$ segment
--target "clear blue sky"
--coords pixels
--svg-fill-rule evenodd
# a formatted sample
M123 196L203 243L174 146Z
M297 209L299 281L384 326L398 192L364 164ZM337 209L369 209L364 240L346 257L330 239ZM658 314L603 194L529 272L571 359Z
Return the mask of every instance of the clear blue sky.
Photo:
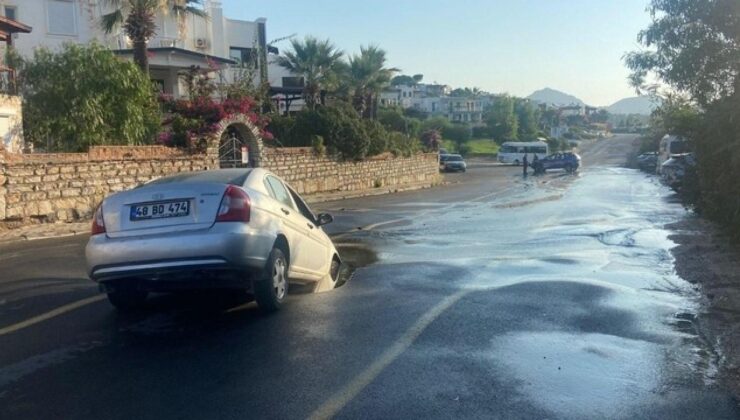
M427 82L437 82L457 86L473 86L494 92L506 92L523 97L536 90L547 86L575 95L593 106L609 105L622 97L635 96L626 79L628 73L621 60L624 53L637 48L636 36L649 22L649 16L645 10L648 0L372 0L365 1L345 0L222 0L225 16L238 19L267 18L268 40L296 33L300 36L311 35L330 39L345 52L355 53L360 45L377 44L387 50L391 65L408 74L423 73ZM289 44L284 42L276 45L284 50Z

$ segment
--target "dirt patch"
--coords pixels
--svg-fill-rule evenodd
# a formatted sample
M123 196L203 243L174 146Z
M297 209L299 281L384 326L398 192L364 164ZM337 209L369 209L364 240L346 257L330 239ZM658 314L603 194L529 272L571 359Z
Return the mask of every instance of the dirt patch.
M732 243L719 229L709 222L694 216L668 226L675 233L670 237L678 246L671 250L676 260L675 267L677 274L686 280L697 285L702 292L704 309L697 318L700 332L717 353L721 380L729 386L738 398L740 398L740 248Z

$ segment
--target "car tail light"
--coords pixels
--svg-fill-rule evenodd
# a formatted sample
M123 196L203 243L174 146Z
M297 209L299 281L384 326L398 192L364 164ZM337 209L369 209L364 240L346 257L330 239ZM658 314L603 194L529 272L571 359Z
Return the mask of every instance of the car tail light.
M93 235L101 234L106 232L106 229L103 216L103 207L101 203L97 208L94 214L93 219L91 233Z
M250 199L246 192L235 186L229 185L225 192L220 205L216 219L216 222L250 222Z

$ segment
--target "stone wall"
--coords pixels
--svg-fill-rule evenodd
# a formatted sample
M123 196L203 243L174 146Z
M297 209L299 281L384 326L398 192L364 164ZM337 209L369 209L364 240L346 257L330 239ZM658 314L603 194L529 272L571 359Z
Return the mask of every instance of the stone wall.
M439 163L437 154L420 154L409 157L400 157L396 158L389 154L379 156L358 162L340 162L324 156L317 156L311 148L264 148L262 155L262 166L281 176L300 193L308 195L317 194L346 193L350 196L354 193L369 192L373 190L393 190L431 186L439 180Z
M210 148L206 154L190 154L181 150L158 146L127 147L123 146L91 147L89 153L49 154L10 154L0 149L0 228L33 223L74 221L89 218L97 205L107 194L132 188L157 177L179 172L219 168L217 149ZM437 154L421 154L406 158L395 158L390 155L379 156L362 162L340 162L324 156L318 156L309 148L263 148L261 155L261 165L283 177L302 194L318 196L337 194L347 196L431 186L439 179Z
M178 172L218 168L218 161L205 154L192 155L176 149L157 146L127 147L106 146L102 147L92 147L88 153L50 154L12 154L0 151L0 222L8 226L38 222L71 221L89 218L95 207L106 195L134 187L157 177Z

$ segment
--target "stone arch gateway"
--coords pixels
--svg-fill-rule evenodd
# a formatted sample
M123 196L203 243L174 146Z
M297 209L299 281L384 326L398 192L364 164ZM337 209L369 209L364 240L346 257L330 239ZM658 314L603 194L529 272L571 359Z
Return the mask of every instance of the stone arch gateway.
M226 118L218 123L218 127L210 142L212 146L214 155L217 151L219 164L220 168L251 167L260 167L262 163L263 144L260 129L252 123L248 116L244 115L235 115ZM248 158L244 159L243 152L245 146L248 153Z

